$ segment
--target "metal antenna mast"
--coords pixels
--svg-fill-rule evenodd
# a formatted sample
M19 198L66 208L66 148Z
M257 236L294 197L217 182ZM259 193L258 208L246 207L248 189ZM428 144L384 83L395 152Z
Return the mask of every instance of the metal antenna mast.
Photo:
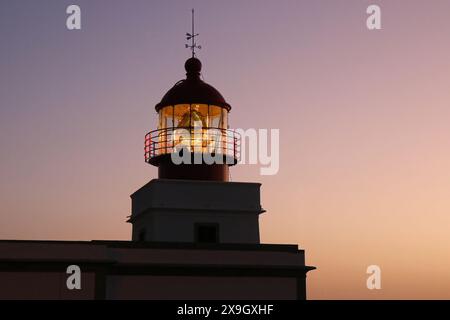
M196 35L195 30L194 9L192 9L192 33L186 33L186 40L191 40L191 44L186 44L185 47L190 49L192 52L192 57L195 57L195 49L201 49L201 46L196 44L195 40L195 36L196 38L199 34L197 33Z

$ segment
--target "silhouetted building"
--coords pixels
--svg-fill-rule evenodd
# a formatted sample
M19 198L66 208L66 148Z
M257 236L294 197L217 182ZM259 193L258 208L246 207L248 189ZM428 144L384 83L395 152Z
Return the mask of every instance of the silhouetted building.
M195 57L186 60L187 78L175 84L155 107L159 117L157 129L147 134L145 140L145 161L158 167L158 178L151 181L131 195L132 209L128 222L132 223L132 241L0 241L0 298L97 299L306 299L306 273L314 268L305 265L304 251L296 245L260 244L259 215L264 212L260 203L260 183L229 182L229 167L239 162L240 137L228 127L228 113L232 109L219 92L200 78L201 62ZM68 290L66 269L71 264L81 268L81 289ZM177 159L184 159L186 163L176 164Z

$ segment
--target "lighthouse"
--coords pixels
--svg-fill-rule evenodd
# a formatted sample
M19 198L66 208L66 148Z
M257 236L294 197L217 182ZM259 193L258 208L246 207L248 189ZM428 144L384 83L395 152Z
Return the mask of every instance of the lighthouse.
M229 168L238 163L240 151L240 136L228 127L228 117L231 107L216 88L202 81L200 77L202 63L193 56L185 62L186 79L177 82L163 97L155 107L158 117L157 128L145 135L145 162L158 167L158 178L151 181L132 195L132 213L128 221L133 225L132 239L136 241L258 244L260 240L258 219L263 210L260 203L260 183L229 182ZM176 158L186 161L177 163Z
M195 54L197 34L193 31L186 36L193 42L188 46L192 51L192 55L184 64L186 78L175 83L155 106L157 120L150 132L146 134L144 148L145 162L158 168L158 177L150 181L131 195L132 207L128 222L132 224L132 241L145 247L160 246L182 249L179 254L185 258L184 262L198 275L209 276L202 269L216 265L213 274L224 280L227 276L230 281L227 285L202 290L200 297L220 297L237 298L244 289L246 298L273 298L306 299L306 273L316 268L305 265L304 251L294 245L274 244L262 244L260 240L259 218L265 211L261 205L260 192L261 184L254 182L233 182L229 180L230 168L239 164L241 149L241 138L230 126L229 117L232 107L218 90L202 79L202 64ZM208 258L200 265L192 265L188 257L194 248ZM243 288L243 278L257 284L253 289Z
M193 54L184 64L186 76L166 92L155 106L157 119L145 136L144 157L146 164L158 167L158 176L131 194L131 212L127 220L132 226L131 241L112 240L70 241L0 240L0 298L15 299L202 299L254 300L293 299L306 299L306 274L316 268L305 265L305 252L295 244L264 244L260 241L259 218L265 211L261 205L260 192L261 184L254 182L236 182L229 179L230 168L239 165L241 138L230 126L228 115L232 109L220 92L201 78L202 63L194 54L199 47L195 42L196 35L193 29L187 36ZM67 270L78 270L81 283L79 291L67 288Z

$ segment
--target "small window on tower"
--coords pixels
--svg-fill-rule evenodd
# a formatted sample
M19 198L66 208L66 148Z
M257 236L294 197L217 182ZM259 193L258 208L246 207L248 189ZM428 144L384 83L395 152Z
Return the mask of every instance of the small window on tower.
M147 230L143 229L139 232L138 241L142 242L146 241L146 231Z
M200 243L218 243L219 241L219 225L217 224L195 224L195 242Z

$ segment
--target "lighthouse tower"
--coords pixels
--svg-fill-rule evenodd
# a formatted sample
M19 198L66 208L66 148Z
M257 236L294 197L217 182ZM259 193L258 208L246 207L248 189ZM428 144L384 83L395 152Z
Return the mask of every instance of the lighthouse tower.
M232 108L219 91L201 79L202 63L195 57L196 35L193 29L187 36L191 43L192 56L185 63L186 78L177 82L155 106L158 121L150 132L145 135L145 162L158 168L158 178L152 180L131 195L132 203L131 214L128 220L132 225L132 239L130 249L130 258L136 265L133 275L134 287L127 294L134 297L222 299L306 299L306 273L316 268L305 265L305 254L297 245L260 244L259 215L265 212L260 201L260 183L229 181L229 169L239 163L241 138L230 126L228 116ZM122 285L122 280L117 280L116 286Z
M132 237L134 241L256 244L260 243L258 218L263 211L260 202L260 183L229 182L229 167L238 163L240 154L240 136L228 127L228 117L231 107L225 100L218 90L203 81L200 76L202 65L199 59L192 57L185 62L186 79L177 82L163 97L155 108L158 115L158 128L148 133L145 138L145 162L158 167L158 178L151 181L132 195L132 213L129 220L133 226Z

